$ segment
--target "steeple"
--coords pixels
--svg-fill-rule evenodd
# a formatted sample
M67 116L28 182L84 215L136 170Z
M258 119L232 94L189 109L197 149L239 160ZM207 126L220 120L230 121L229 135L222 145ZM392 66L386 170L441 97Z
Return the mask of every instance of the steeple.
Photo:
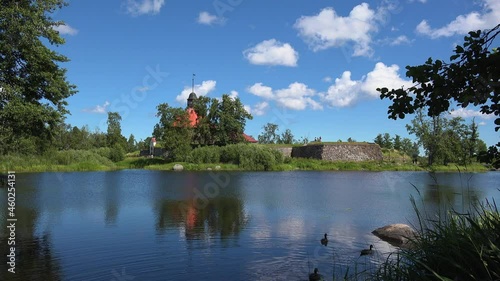
M194 104L194 100L198 99L197 98L196 94L194 92L194 80L195 74L193 74L192 81L192 91L187 100L187 104L188 108L193 108Z

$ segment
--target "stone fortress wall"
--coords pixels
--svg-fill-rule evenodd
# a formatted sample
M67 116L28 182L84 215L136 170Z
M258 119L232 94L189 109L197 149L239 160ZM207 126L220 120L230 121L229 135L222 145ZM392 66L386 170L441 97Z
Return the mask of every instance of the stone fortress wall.
M310 145L292 147L290 156L294 158L310 158L331 161L352 161L356 162L365 161L382 161L383 157L381 149L377 144L373 143L334 143L330 144L308 144Z

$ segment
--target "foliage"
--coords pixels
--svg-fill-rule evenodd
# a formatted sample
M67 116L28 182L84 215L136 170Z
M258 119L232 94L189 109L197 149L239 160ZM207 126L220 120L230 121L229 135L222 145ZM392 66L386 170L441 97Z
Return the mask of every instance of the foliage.
M130 153L131 152L136 151L138 149L137 142L133 134L131 134L128 139L127 142L127 147L126 152Z
M215 146L206 146L204 147L199 147L191 151L191 162L196 163L219 163L221 158L221 147Z
M497 132L500 127L500 54L496 48L490 49L491 45L500 31L500 24L488 31L471 31L464 39L463 45L457 45L449 63L439 60L428 59L424 64L416 66L407 66L406 75L412 78L414 85L406 89L398 89L378 88L381 99L388 98L394 103L388 109L389 119L404 118L406 114L416 113L420 109L427 108L427 116L436 117L448 110L452 102L456 102L460 106L464 108L470 105L480 106L480 111L485 114L493 114L497 116L495 123ZM438 149L429 147L430 161L433 162L434 153ZM493 155L492 158L500 158L500 155ZM433 128L440 130L437 124ZM496 145L500 146L500 142Z
M127 147L127 141L125 137L123 137L121 130L121 126L120 122L122 119L119 113L117 112L108 112L107 126L107 144L109 147L113 147L117 145L119 145L123 148Z
M499 246L500 236L500 214L496 206L495 202L482 204L465 214L452 211L437 219L433 216L427 217L419 211L412 197L412 202L419 218L420 228L415 238L410 240L412 246L408 249L403 249L394 260L387 260L380 268L376 279L385 280L500 280L500 250Z
M155 115L160 118L159 123L155 125L153 135L157 138L157 142L170 153L168 155L169 160L182 161L186 160L191 150L191 145L189 140L191 140L193 135L193 129L189 124L189 120L188 113L181 108L176 108L170 107L167 103L163 103L157 106L158 113Z
M67 4L61 0L46 0L32 1L3 1L0 13L0 75L0 154L16 151L20 152L24 150L24 145L35 146L36 152L46 150L49 146L56 126L63 121L64 116L67 112L65 99L76 93L75 86L66 81L66 70L59 65L68 61L66 57L46 47L44 42L54 45L61 45L65 42L54 28L65 23L59 21L55 21L49 16L53 12Z
M416 136L419 144L422 145L427 154L429 166L439 162L445 165L450 162L454 162L463 165L472 163L473 158L480 152L477 151L478 145L479 135L477 130L477 126L474 121L470 125L466 125L461 117L456 117L449 119L445 118L440 115L428 118L424 116L422 110L417 110L415 117L411 122L411 125L406 125L408 132Z
M277 124L269 123L263 126L263 128L264 132L258 136L258 139L259 143L264 144L274 144L279 143L280 139L280 137L278 133L279 129Z

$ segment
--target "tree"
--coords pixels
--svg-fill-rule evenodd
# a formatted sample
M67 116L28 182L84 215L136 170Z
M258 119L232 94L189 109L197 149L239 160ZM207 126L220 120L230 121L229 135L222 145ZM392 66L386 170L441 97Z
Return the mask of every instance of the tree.
M392 139L389 133L384 133L383 137L382 146L383 148L392 149L393 147Z
M352 142L356 142L356 140L350 137L347 139L348 140L346 141L351 143Z
M188 113L183 109L170 107L167 103L163 103L157 106L158 113L155 115L160 118L159 123L156 124L154 128L153 135L157 140L161 147L165 148L168 152L168 157L170 160L181 161L185 161L191 150L191 142L193 135L193 129L190 125Z
M258 139L259 143L266 144L274 144L280 142L280 135L276 132L280 131L277 124L270 123L265 124L263 127L264 132L260 135L259 134Z
M380 146L381 148L383 147L383 143L384 143L382 134L378 134L374 140L374 142Z
M127 142L127 152L132 152L136 150L137 150L137 143L133 134L131 134L128 139Z
M44 42L56 46L64 44L64 41L54 27L65 24L60 21L54 21L49 15L67 4L61 0L32 0L30 1L2 1L0 12L0 132L1 139L0 153L6 153L6 148L11 151L20 150L23 144L21 140L29 140L41 150L47 147L48 142L52 140L59 124L63 123L64 115L68 113L66 99L76 93L76 87L68 82L66 78L66 70L60 66L62 62L67 62L68 58L45 46Z
M290 129L286 129L285 132L283 132L279 138L279 143L284 144L292 144L294 139L294 135L292 133Z
M243 135L246 122L246 119L253 119L252 115L245 110L239 98L233 98L226 94L222 95L222 102L218 103L217 111L215 113L212 119L214 127L216 128L215 134L216 144L220 145L235 144L244 141Z
M488 31L471 31L464 39L463 45L457 45L449 63L439 60L428 59L424 64L416 66L407 66L406 76L412 78L414 85L406 89L398 89L378 88L381 99L388 98L393 102L388 111L390 119L404 118L406 114L414 114L418 109L427 108L427 116L435 117L448 110L452 102L456 102L460 106L465 108L471 104L475 106L480 106L480 111L485 114L493 114L497 116L495 120L495 131L500 130L500 53L497 48L489 48L500 31L500 24ZM492 158L499 158L500 155L493 155ZM500 142L496 145L500 146Z
M122 136L121 130L121 126L120 122L122 119L119 113L117 112L108 112L107 126L107 143L109 147L113 147L114 146L119 145L123 148L127 147L126 146L126 142L127 142L126 138Z
M396 134L393 140L393 148L397 150L402 150L402 141L400 136Z

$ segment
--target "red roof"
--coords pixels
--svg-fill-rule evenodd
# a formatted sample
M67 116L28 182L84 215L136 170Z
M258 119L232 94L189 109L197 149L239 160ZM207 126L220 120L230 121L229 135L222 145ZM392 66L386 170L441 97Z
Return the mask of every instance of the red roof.
M243 136L245 140L246 141L252 143L256 143L259 142L252 137L244 133L243 132Z

